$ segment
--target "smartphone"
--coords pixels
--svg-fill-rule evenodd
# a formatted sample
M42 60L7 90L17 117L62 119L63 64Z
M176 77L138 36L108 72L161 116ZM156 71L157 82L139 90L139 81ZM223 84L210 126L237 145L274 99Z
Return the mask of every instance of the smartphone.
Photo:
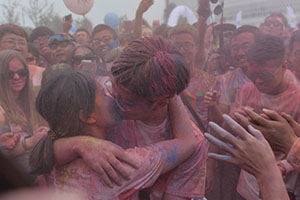
M95 67L92 61L90 60L82 60L81 63L81 70L88 72L93 72L96 70L94 69Z
M70 14L65 16L64 15L64 20L67 21L71 20L72 18L72 14Z

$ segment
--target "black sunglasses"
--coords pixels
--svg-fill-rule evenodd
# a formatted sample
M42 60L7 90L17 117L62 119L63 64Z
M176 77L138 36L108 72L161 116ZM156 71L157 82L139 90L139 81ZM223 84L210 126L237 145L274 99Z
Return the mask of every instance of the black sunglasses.
M93 61L97 59L96 55L90 54L88 54L83 56L79 55L75 56L72 58L72 62L73 64L80 65L83 59L84 60L88 60Z
M24 69L22 69L15 71L9 71L8 74L9 79L13 79L16 73L17 74L18 74L19 77L23 77L27 76L28 72L27 70L23 68Z

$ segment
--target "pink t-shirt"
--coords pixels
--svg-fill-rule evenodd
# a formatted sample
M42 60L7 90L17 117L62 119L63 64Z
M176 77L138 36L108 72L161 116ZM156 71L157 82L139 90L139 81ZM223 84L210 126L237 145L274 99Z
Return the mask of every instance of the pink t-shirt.
M28 65L30 76L30 80L32 81L33 87L35 92L38 92L40 88L41 84L41 82L45 68L40 67L35 65Z
M210 89L214 83L215 79L215 77L201 70L195 70L195 71L192 77L188 86L184 91L185 94L190 104L196 112L198 115L202 123L206 128L208 124L208 111L206 106L204 106L204 102L203 102L206 92L210 90ZM193 119L192 115L191 114L191 119Z
M225 74L217 77L217 81L216 79L214 86L210 89L213 90L217 90L220 94L219 102L223 104L227 105L231 107L232 105L235 101L236 96L240 89L245 85L251 82L242 70L241 68L238 68L233 71L229 72ZM291 82L292 83L296 83L296 79L295 77L290 70L286 70L285 73L285 78Z
M190 158L180 165L175 169L159 178L157 182L149 190L151 199L162 199L163 194L166 193L177 196L189 198L203 198L204 196L206 172L206 149L205 138L199 129L194 125L195 138L197 141L197 149ZM149 126L138 120L124 120L121 124L108 134L113 142L123 147L123 148L142 147L166 140L172 139L172 135L170 131L169 120L167 119L158 126Z
M213 87L212 86L212 90L215 90L219 92L220 96L219 102L226 105L231 106L234 102L237 92L246 84L250 82L248 78L243 72L241 68L238 68L233 71L229 72L225 74L217 77L217 79Z
M233 107L232 105L231 114L239 108L244 106L248 106L254 108L254 112L261 113L263 108L274 110L278 112L284 112L290 115L298 122L300 122L300 87L290 82L287 89L283 93L276 95L270 95L262 93L258 90L252 82L248 84L241 88L237 95Z
M152 145L146 148L135 148L126 150L127 153L138 162L140 167L139 169L135 169L128 165L124 164L127 171L132 179L128 180L123 179L122 187L115 185L112 189L104 184L98 174L85 164L85 163L82 159L78 159L70 163L58 168L55 168L47 179L49 184L54 186L54 188L63 192L76 192L86 194L89 200L104 200L133 199L138 199L138 195L137 191L149 187L154 184L154 183L160 175L166 161L167 157L166 151L162 148L160 148L155 145Z

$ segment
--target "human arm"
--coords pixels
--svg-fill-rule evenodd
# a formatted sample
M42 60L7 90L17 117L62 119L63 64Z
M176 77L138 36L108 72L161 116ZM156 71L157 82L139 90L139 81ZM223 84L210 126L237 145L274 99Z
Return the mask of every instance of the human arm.
M20 139L20 135L18 134L12 133L8 132L10 133L6 133L0 134L0 148L1 148L5 150L12 150L18 143Z
M69 35L69 32L72 27L72 25L73 21L72 16L68 18L70 19L68 19L67 20L65 15L62 19L62 26L63 32Z
M15 147L7 152L10 157L13 157L24 154L26 152L32 150L37 142L46 135L49 129L47 127L41 126L34 132L33 136L30 137L26 137L20 140L19 141L15 146Z
M143 14L154 4L154 0L141 0L141 1L137 10L136 13L134 25L134 27L133 31L135 38L140 38L142 35L142 28Z
M216 90L212 91L210 91L205 94L204 99L204 103L205 105L208 109L208 120L211 121L212 121L218 124L222 124L223 123L223 119L222 115L226 113L223 113L220 107L221 107L218 101L218 100L220 96Z
M121 179L120 175L126 179L130 178L128 173L121 162L125 162L135 168L139 167L135 161L130 155L126 154L122 148L108 141L87 136L76 136L78 137L62 138L54 141L54 145L55 165L58 166L65 164L77 158L78 157L82 157L86 164L96 171L101 178L107 185L111 187L113 186L113 182L119 185L121 184ZM120 174L118 176L118 171Z
M210 4L209 0L199 0L198 3L198 9L197 11L199 16L198 19L197 24L197 28L199 36L197 56L196 57L197 61L195 62L200 63L201 68L203 66L204 66L206 58L205 47L205 37L207 26L206 22L208 18L210 15Z
M256 177L264 200L282 200L289 199L279 168L277 166L275 157L269 144L260 131L256 130L252 126L248 126L248 131L227 115L224 115L224 119L232 131L229 132L212 122L210 124L211 128L217 133L220 139L217 138L207 133L205 135L207 139L228 153L230 155L222 155L211 153L208 154L210 157L220 161L230 163L238 166L250 173ZM237 138L233 135L239 136ZM230 133L234 133L234 135Z
M167 160L172 160L172 162L167 162L162 172L164 173L175 167L188 158L194 152L196 148L196 144L195 135L192 122L187 112L185 107L180 98L175 97L171 99L170 98L169 111L170 123L173 136L173 140L165 141L155 144L162 148L166 148L168 157Z

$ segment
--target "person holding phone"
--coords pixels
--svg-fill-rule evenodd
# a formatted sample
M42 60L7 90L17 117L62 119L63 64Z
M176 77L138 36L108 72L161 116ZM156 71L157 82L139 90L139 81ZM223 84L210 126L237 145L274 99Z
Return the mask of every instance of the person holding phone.
M72 65L73 69L78 70L82 70L88 72L97 76L106 76L108 75L106 69L105 64L102 59L97 56L95 51L91 46L87 45L78 45L73 49L71 54L72 60Z

